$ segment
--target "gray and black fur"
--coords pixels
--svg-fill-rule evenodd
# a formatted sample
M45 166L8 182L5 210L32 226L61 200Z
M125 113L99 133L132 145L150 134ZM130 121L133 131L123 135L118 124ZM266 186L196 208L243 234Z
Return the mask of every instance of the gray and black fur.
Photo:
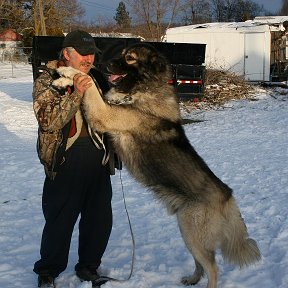
M188 140L182 127L178 102L172 86L167 84L171 76L170 67L165 58L149 45L140 43L125 50L119 59L114 59L107 67L110 73L122 75L103 101L94 85L86 91L83 102L83 107L87 121L92 128L97 131L110 134L116 151L127 168L134 177L146 187L153 191L158 199L166 206L170 214L176 215L181 233L187 247L195 259L195 270L193 275L182 279L184 285L196 284L206 272L208 279L207 288L216 288L218 275L215 259L215 252L217 248L221 249L224 259L242 267L258 261L262 257L255 241L249 238L246 227L232 194L232 190L215 175L197 153ZM64 68L60 73L67 77L73 77L76 72Z

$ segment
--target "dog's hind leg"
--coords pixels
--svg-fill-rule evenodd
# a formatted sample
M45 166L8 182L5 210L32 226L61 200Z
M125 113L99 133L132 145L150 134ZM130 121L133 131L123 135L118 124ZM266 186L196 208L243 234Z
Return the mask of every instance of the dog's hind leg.
M189 208L184 208L177 212L177 218L179 225L180 230L184 241L188 249L194 257L196 267L193 275L189 277L184 277L181 282L185 285L193 285L199 282L205 271L208 277L208 283L207 288L217 288L218 270L215 259L215 252L212 247L205 247L205 243L207 243L207 238L211 238L206 234L209 233L206 229L205 224L205 211L202 210L194 211L188 207Z
M204 274L204 270L201 264L194 258L195 264L195 270L192 276L184 277L181 279L182 284L189 286L187 285L194 285L198 283L203 276Z
M210 251L205 251L198 248L192 247L188 247L195 260L196 267L193 276L183 277L181 281L183 285L193 285L197 284L203 275L204 270L206 272L208 277L208 281L207 288L217 288L218 269L215 260L215 253Z

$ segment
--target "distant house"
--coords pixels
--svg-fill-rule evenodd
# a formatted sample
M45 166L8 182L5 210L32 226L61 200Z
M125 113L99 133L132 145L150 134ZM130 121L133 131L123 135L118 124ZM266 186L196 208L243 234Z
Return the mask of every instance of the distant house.
M14 30L10 28L9 28L5 30L1 33L0 34L0 41L3 42L8 42L12 41L13 42L22 41L23 38L22 35L21 35Z
M24 51L20 48L19 50L19 47L21 47L23 38L22 35L21 35L14 30L10 28L3 30L0 34L0 60L9 60L16 55L18 56L20 55L24 55Z
M199 43L206 44L206 55L205 62L208 67L219 69L229 70L245 77L246 80L253 81L267 81L280 79L282 76L287 78L288 64L288 16L267 16L265 17L257 17L253 20L249 20L245 22L208 23L178 27L167 29L165 39L168 42L178 42Z

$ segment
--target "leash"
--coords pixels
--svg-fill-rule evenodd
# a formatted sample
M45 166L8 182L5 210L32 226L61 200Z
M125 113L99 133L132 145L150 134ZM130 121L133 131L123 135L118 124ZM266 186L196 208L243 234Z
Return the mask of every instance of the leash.
M123 197L124 206L128 221L131 238L133 247L132 250L132 256L130 272L127 278L125 279L117 279L112 277L104 276L99 276L101 277L92 283L94 283L100 287L100 286L108 281L121 282L125 282L131 279L133 273L135 260L135 247L136 247L135 243L135 239L134 234L132 229L132 225L130 219L130 218L127 207L124 190L123 185L121 170L121 168L119 171L122 195Z
M96 280L92 282L100 287L100 286L108 281L121 282L125 282L131 279L133 273L135 260L135 239L130 218L127 207L124 190L123 185L121 170L120 168L119 170L119 174L123 199L125 211L127 216L129 227L132 243L133 246L132 251L132 256L130 272L127 278L125 279L118 279L111 277L105 276L101 276ZM88 124L88 130L90 134L91 135L95 135L97 139L105 150L105 152L104 156L102 160L103 165L104 165L108 162L109 158L109 153L106 157L106 149L105 145L103 141L103 134L101 139L98 134L94 132L92 134L92 130ZM97 81L93 75L89 75L93 80L102 98L104 98L102 90L99 85ZM93 137L91 137L97 148L98 147L100 146L98 144Z

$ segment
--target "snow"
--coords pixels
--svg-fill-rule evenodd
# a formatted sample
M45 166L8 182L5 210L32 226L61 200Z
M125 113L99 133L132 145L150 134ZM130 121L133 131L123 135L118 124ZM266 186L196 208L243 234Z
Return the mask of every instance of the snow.
M244 100L230 102L220 109L210 110L196 110L185 117L203 121L185 125L186 132L193 146L217 175L232 188L251 236L257 240L264 258L258 263L243 270L223 262L221 255L217 253L217 260L219 267L219 287L226 288L270 287L286 288L288 281L288 211L287 207L288 193L288 147L287 143L288 115L288 91L282 88L272 88L265 90L259 88L254 101ZM0 247L1 251L0 264L0 288L26 288L37 287L37 277L32 271L34 262L39 259L39 245L44 222L41 209L41 197L44 173L36 153L37 125L32 108L32 71L29 65L15 65L13 75L11 71L11 64L0 63L0 132L1 142L0 165ZM102 288L171 288L182 287L180 281L181 277L191 274L194 268L194 261L186 249L182 240L174 217L167 215L163 206L154 200L152 193L147 191L132 179L125 169L112 176L114 225L109 243L102 262L101 272L106 275L120 279L126 279L130 273L133 247L127 217L125 212L122 188L126 201L136 245L134 269L130 280L121 282L107 282ZM80 282L74 272L74 266L77 260L77 229L75 229L72 241L68 267L56 280L57 287L66 288L91 288L91 282ZM194 287L204 288L207 284L207 277Z

